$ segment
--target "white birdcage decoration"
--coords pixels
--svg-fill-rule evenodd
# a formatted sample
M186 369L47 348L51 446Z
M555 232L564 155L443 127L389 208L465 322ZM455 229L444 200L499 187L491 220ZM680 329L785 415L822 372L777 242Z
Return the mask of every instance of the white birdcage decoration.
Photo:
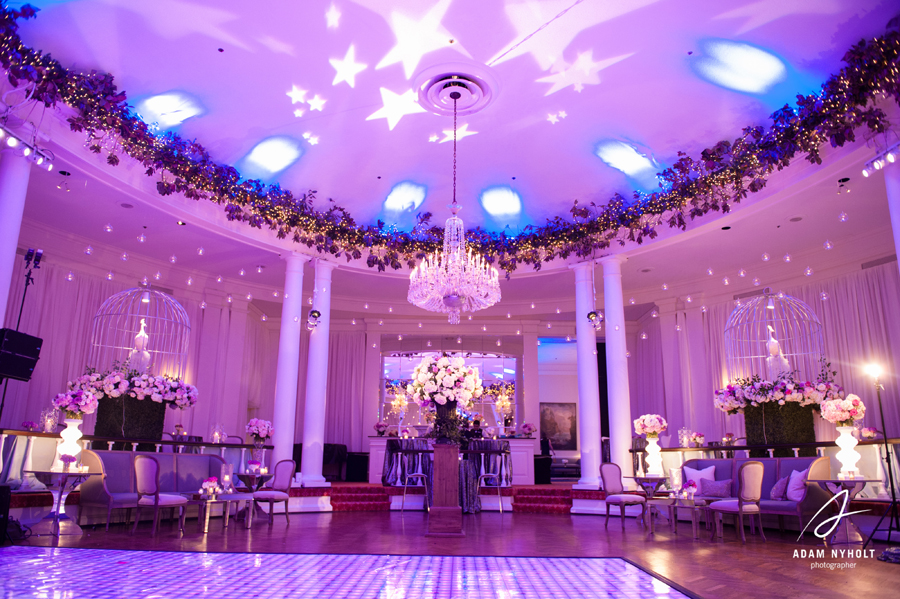
M757 375L766 380L775 380L779 375L796 372L800 380L815 380L815 376L821 371L824 352L823 327L817 316L807 304L782 292L774 293L767 287L762 295L742 301L730 315L725 328L725 349L727 374L730 382L740 378L747 378Z
M166 293L149 288L132 288L109 297L100 307L93 321L88 365L103 371L118 363L139 371L183 379L185 370L190 330L189 318L180 303Z

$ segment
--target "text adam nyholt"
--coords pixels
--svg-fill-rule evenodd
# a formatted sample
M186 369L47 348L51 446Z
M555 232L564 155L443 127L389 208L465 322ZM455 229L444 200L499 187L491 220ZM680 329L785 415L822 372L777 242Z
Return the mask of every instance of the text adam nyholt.
M793 558L800 558L823 559L827 557L833 559L874 558L875 549L871 549L867 550L863 549L832 549L828 550L824 549L794 549ZM826 556L826 551L830 551L830 556Z

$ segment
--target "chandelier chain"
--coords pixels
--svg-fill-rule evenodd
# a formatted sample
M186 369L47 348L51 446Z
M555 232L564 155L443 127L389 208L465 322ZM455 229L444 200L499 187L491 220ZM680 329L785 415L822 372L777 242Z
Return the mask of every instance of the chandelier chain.
M453 188L452 203L456 205L456 194L457 172L457 98L453 99L454 104L453 143Z

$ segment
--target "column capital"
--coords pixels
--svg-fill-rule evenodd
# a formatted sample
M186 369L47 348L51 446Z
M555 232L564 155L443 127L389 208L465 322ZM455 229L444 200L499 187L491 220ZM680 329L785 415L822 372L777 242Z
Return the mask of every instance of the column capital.
M626 261L626 257L616 254L600 258L599 262L603 268L604 276L609 275L621 275L621 265Z
M305 264L313 259L311 256L293 251L289 253L280 255L280 258L286 262L288 269L302 268Z
M314 262L315 271L317 277L321 275L326 275L330 278L331 273L338 265L334 263L329 261L324 260L321 258L316 258Z

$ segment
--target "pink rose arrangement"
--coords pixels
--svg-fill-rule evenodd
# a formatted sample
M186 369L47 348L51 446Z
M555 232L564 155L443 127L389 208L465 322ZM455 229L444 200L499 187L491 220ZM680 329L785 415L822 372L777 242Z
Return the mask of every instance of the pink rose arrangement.
M90 414L97 410L99 397L89 391L79 389L75 389L59 394L52 399L52 406L65 412L66 418L73 419L82 419L84 414Z
M202 481L201 488L200 492L203 494L214 495L222 491L221 487L219 486L217 477L211 477Z
M252 418L246 425L245 428L246 432L252 436L256 442L263 442L272 437L274 430L272 423L269 421L256 418Z
M27 430L28 431L32 431L37 428L37 424L35 422L31 421L24 421L21 425L23 429Z
M172 409L186 409L196 404L199 394L195 387L175 377L159 376L138 372L116 364L111 371L103 374L92 368L88 368L86 373L67 383L68 392L81 391L94 396L98 401L104 397L115 398L126 396L141 400L147 399L159 403L165 403Z
M637 434L644 434L649 438L657 438L660 432L667 430L667 422L662 416L655 414L645 414L634 420L634 429Z
M527 436L529 436L534 433L537 429L535 425L531 423L524 423L521 428L523 433Z
M705 441L705 435L701 433L697 432L692 432L690 436L690 441L695 444L699 446L703 445Z
M379 435L382 434L388 429L389 425L382 421L380 421L375 423L373 427L374 429Z
M843 399L824 400L821 405L821 416L826 420L838 426L852 426L854 422L862 419L865 415L865 407L861 399L852 393Z
M688 480L682 484L682 489L683 491L691 493L696 491L698 487L696 482L692 480Z
M797 381L793 373L784 374L774 381L763 380L758 376L737 380L725 387L714 392L714 406L728 414L743 413L745 406L757 406L764 403L776 403L781 406L790 403L799 403L802 407L811 405L817 408L825 401L844 398L845 392L841 386L833 382L832 378L837 372L830 370L830 364L824 363L816 381Z
M867 428L862 428L860 432L862 437L868 439L874 439L877 435L877 429L870 427L865 427Z

